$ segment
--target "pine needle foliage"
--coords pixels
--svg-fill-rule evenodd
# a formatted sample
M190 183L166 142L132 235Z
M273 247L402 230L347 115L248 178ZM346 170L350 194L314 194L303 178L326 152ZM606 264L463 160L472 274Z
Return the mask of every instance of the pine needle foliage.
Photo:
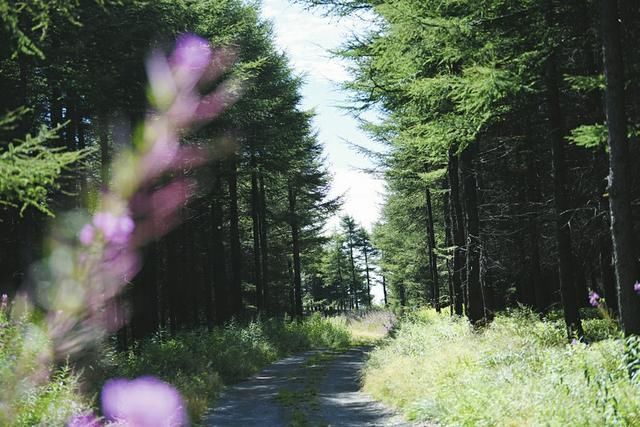
M63 127L63 124L52 129L43 124L35 135L27 134L24 139L6 143L0 142L0 204L19 209L21 215L30 206L50 216L54 216L48 205L48 199L52 191L60 189L61 184L60 177L73 164L86 157L92 151L88 149L75 151L67 151L65 147L59 147L51 146L51 141L58 139L58 133ZM9 113L0 119L0 130L9 130L27 110L21 109Z

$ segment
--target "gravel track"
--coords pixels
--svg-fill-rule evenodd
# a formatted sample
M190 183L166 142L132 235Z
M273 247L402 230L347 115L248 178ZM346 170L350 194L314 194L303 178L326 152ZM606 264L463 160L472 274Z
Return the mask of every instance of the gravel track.
M288 426L303 427L330 426L334 427L369 426L398 427L415 425L406 422L399 416L360 390L360 374L370 347L357 347L344 352L318 351L310 351L283 359L270 365L254 377L226 389L206 418L205 426L230 426L245 427L256 426L269 427Z

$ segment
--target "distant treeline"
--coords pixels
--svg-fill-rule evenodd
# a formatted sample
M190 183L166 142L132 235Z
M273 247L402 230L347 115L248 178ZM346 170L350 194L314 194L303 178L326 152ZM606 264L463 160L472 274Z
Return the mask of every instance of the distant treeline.
M491 318L496 311L522 303L544 313L558 304L562 305L570 337L583 335L579 309L588 304L589 291L603 298L591 300L617 314L626 333L640 333L640 298L633 286L640 278L638 263L640 177L637 173L640 157L637 128L640 121L640 57L636 52L640 37L640 9L636 0L509 1L505 0L299 0L338 15L356 15L371 22L371 31L346 40L341 54L353 63L353 80L345 86L352 90L355 112L372 108L382 113L383 120L365 125L372 136L388 149L376 154L385 170L388 191L383 220L374 233L374 242L382 254L382 270L391 287L393 303L404 306L430 301L437 309L448 304L457 315L465 313L474 324Z

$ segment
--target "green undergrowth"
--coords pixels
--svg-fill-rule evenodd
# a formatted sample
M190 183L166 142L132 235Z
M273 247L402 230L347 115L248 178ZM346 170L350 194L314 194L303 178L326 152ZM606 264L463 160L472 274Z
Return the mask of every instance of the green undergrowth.
M640 426L640 383L629 378L628 350L611 321L600 319L590 319L583 321L588 344L566 342L564 325L560 319L542 320L533 313L522 310L497 316L492 324L480 331L474 331L465 320L427 310L422 310L406 316L399 323L395 334L373 352L365 370L364 381L365 391L401 410L409 419L422 421L431 420L444 426Z
M255 321L245 325L232 323L220 328L182 332L171 336L161 333L141 342L126 352L109 351L105 360L104 377L137 377L143 375L153 375L164 379L178 388L187 402L192 421L197 424L225 385L239 381L257 372L266 365L289 354L315 348L338 350L347 349L351 344L351 335L347 329L316 314L301 322L277 320Z
M0 426L11 426L20 427L64 425L72 415L88 410L90 406L88 400L83 397L79 390L79 379L67 365L57 367L47 361L47 350L50 345L43 330L32 318L25 316L19 319L10 320L2 310L0 310Z

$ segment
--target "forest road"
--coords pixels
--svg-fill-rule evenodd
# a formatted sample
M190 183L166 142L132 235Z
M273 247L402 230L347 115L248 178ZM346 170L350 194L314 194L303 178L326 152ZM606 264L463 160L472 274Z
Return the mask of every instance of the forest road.
M248 427L252 426L271 427L321 427L380 426L389 427L414 426L360 390L360 373L370 347L357 347L343 352L323 351L310 351L286 358L274 363L255 376L243 382L227 388L225 390L205 419L205 425L219 427L229 426Z

